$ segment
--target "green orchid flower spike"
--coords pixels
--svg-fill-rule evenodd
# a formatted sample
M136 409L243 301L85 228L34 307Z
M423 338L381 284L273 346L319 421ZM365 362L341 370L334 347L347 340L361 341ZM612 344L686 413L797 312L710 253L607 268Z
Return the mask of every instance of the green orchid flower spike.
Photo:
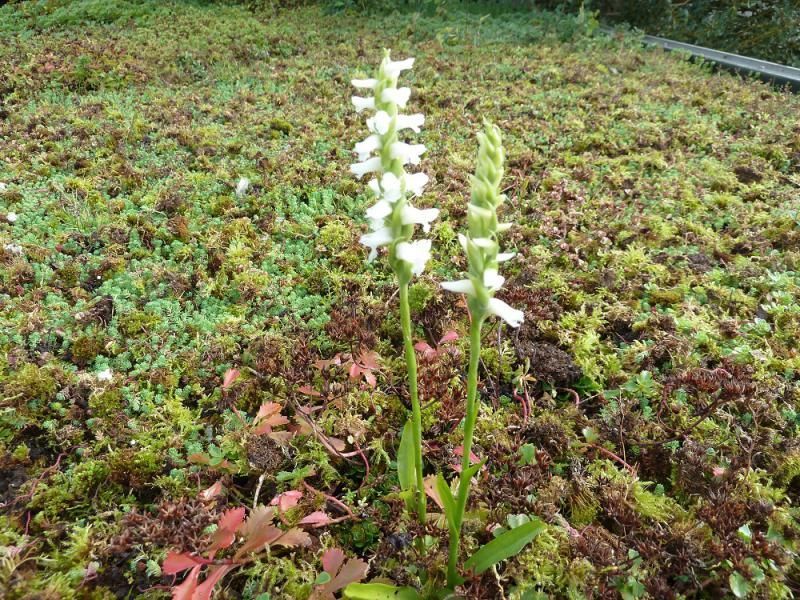
M461 470L457 492L454 497L442 476L438 476L437 489L444 502L450 537L447 582L451 588L460 583L457 567L461 530L469 494L470 481L481 465L473 465L470 460L474 433L478 413L477 386L482 324L490 316L497 315L513 327L519 327L525 318L523 312L494 297L494 293L502 286L505 280L498 272L499 264L512 258L514 254L501 252L497 236L512 225L498 222L497 210L507 198L499 189L503 173L504 154L500 130L489 122L484 122L484 131L478 134L479 148L475 174L472 178L471 200L468 207L468 234L458 236L468 258L468 279L441 283L442 287L449 291L466 294L471 317L470 332L470 358L467 382L467 400Z

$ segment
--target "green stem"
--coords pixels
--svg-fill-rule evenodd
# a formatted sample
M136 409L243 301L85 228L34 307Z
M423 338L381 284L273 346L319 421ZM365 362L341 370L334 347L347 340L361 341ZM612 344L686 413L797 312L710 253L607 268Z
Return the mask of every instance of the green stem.
M477 397L478 369L480 357L481 333L483 318L473 314L470 329L470 358L467 385L467 395L466 412L464 424L464 436L461 474L456 497L455 513L450 524L449 554L447 579L449 587L454 588L460 581L457 569L461 530L469 492L471 478L465 475L471 465L470 458L474 432L478 413Z
M415 492L418 518L421 524L426 521L426 503L423 479L422 446L422 422L417 383L417 365L415 352L413 344L407 282L400 282L399 296L401 323L403 334L408 377L409 391L412 408L412 426L415 468L416 474L416 488Z

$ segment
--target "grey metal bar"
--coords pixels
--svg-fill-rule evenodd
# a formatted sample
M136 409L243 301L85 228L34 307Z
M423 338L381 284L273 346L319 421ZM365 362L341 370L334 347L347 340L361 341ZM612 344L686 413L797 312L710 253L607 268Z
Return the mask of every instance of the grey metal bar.
M692 55L711 61L726 69L741 73L746 73L756 75L761 79L781 86L788 85L794 92L800 92L800 69L731 53L719 51L708 48L648 35L644 35L643 40L646 44L659 46L666 49L687 51Z

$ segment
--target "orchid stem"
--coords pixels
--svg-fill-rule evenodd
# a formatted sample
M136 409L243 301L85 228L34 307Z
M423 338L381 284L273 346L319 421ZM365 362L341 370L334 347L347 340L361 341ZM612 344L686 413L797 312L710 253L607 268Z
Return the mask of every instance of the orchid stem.
M409 300L408 295L408 282L401 282L399 287L400 293L399 297L401 324L403 334L408 378L409 392L412 409L412 427L416 484L415 494L418 519L421 524L426 521L426 503L423 479L422 444L422 424L421 411L418 394L417 377L417 365L412 336Z
M449 554L447 579L449 587L453 588L460 582L457 567L462 525L470 489L470 483L469 469L471 465L471 450L478 412L477 397L478 369L480 357L481 329L484 318L473 314L470 329L470 358L467 385L467 395L461 472L456 499L455 513L450 524Z

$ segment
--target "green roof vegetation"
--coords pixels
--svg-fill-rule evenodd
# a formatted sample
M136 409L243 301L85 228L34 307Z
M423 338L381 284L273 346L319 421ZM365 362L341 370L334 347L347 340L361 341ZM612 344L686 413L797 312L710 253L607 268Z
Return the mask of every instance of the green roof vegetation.
M502 128L507 160L505 219L516 223L502 241L517 257L503 266L508 280L498 296L526 313L518 332L491 320L484 327L475 454L488 462L475 478L464 526L465 558L493 538L491 531L541 519L547 527L517 555L464 582L467 598L731 597L789 598L797 580L800 395L800 98L639 44L637 38L596 35L592 19L530 11L488 15L442 6L438 13L330 14L315 6L278 10L189 1L40 1L0 6L0 590L9 598L167 598L174 579L163 570L167 553L201 553L224 534L223 514L280 497L288 508L275 523L302 533L227 574L217 587L218 598L306 598L326 585L320 558L331 547L369 563L369 577L425 590L447 562L447 531L432 500L426 528L403 516L395 459L408 401L394 281L358 244L369 199L347 170L365 126L350 104L351 78L368 76L388 46L396 57L415 56L411 105L426 115L422 164L432 180L420 204L442 209L432 229L433 259L409 291L419 355L426 464L450 478L461 433L468 328L464 301L438 288L467 267L455 233L465 229L467 198L481 120L486 117ZM300 521L319 510L336 521L319 528ZM270 429L269 421L273 402L289 422Z

